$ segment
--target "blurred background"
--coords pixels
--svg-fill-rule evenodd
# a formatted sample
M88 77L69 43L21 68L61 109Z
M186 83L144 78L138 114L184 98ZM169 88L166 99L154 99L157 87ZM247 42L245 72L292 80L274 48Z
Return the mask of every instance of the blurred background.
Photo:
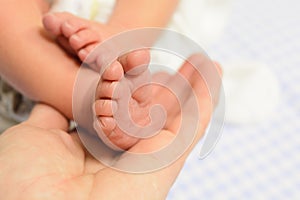
M239 98L243 98L243 101L228 102L233 109L225 111L227 116L221 138L212 153L203 160L199 160L200 144L194 150L168 196L169 200L233 199L300 199L300 67L300 0L237 0L233 4L226 26L220 38L207 46L206 50L211 57L224 65L224 78L236 76L230 72L233 66L244 68L241 82L245 78L251 80L235 88L230 86L230 78L224 83L225 89L232 93L244 93ZM227 100L236 100L236 97L228 97ZM248 107L244 101L250 102ZM258 90L256 94L252 91Z

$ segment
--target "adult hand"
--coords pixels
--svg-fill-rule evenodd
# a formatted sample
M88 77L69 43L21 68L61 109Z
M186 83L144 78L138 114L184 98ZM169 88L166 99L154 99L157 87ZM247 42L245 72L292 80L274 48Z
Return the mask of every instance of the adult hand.
M210 118L213 107L209 94L204 82L201 78L188 63L185 63L179 72L189 80L196 92L199 107L202 112L200 119L196 138L189 149L177 160L165 168L154 172L142 174L132 174L118 171L103 165L92 157L85 149L80 141L77 133L67 133L68 122L59 112L46 105L37 105L34 109L29 119L25 122L9 129L0 136L0 197L6 200L15 199L27 199L31 200L38 199L53 199L57 200L76 199L82 200L105 199L164 199L176 178L182 167L186 158L193 147L203 134ZM145 152L150 151L167 144L174 139L180 116L175 110L173 113L173 120L167 122L168 125L158 135L146 140L142 140L133 147L129 151L140 152ZM166 99L170 97L164 90L156 89L160 91L157 100L166 106L172 108L171 101L166 102ZM165 76L167 83L172 83L172 77Z

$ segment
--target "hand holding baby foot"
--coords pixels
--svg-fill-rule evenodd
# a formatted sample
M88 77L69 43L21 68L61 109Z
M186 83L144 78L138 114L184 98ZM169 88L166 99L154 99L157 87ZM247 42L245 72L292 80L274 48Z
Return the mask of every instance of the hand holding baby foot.
M214 68L213 63L203 55L195 55L189 58L182 66L176 75L170 75L166 73L159 73L151 77L145 63L139 66L137 61L135 65L127 65L130 63L136 61L132 55L146 56L146 52L140 51L129 53L125 58L129 61L116 61L108 67L102 75L97 91L97 97L95 105L95 112L98 118L98 122L95 127L100 137L106 144L114 149L118 149L127 150L141 140L154 136L159 131L164 129L176 133L181 125L183 115L188 113L182 113L182 105L187 110L195 110L201 111L201 118L204 116L209 117L201 120L207 124L210 116L202 114L205 110L210 113L214 105L210 102L216 99L215 94L211 94L203 78L197 68ZM156 109L156 113L152 116L150 112L154 105L159 105L163 109ZM197 101L192 104L190 100L194 94ZM130 66L134 71L123 71ZM219 85L219 79L215 79L215 85ZM135 71L139 73L131 74L126 74ZM135 91L139 86L140 88Z
M139 126L145 127L151 121L149 117L149 106L151 102L151 98L150 75L147 66L150 61L149 51L145 50L139 50L120 57L119 59L110 65L102 75L97 91L95 105L95 114L97 115L100 126L97 131L99 136L105 141L102 131L113 144L122 149L127 149L136 143L139 140L133 136L136 132L141 132ZM82 19L67 13L49 14L44 16L43 22L46 29L57 38L59 43L66 49L71 52L75 52L83 62L94 48L105 39L116 33L122 31L121 26L106 25ZM104 68L101 58L102 53L94 52L87 62L92 69L98 71ZM144 86L140 88L143 84L149 84ZM117 88L118 91L113 92Z
M135 56L137 51L125 56L126 59L116 61L109 66L104 73L98 87L97 98L95 102L95 112L98 118L99 126L97 130L99 136L104 140L103 135L107 136L112 143L122 149L127 149L139 141L139 138L150 134L143 134L140 130L148 126L151 121L149 114L150 105L155 102L151 96L151 86L145 86L138 89L135 82L147 82L147 75L146 71L141 70L133 76L129 73L135 73L146 56ZM88 54L101 42L106 38L121 31L123 28L105 25L79 18L67 13L57 13L44 16L44 27L57 38L60 44L70 51L75 53L83 62L86 59ZM170 103L165 99L160 99L160 101L166 109L168 115L166 124L170 123L170 116L178 114L177 109L170 109ZM96 62L98 58L88 62L92 69L101 69L101 64ZM186 98L184 94L188 94L187 90L183 89L183 97ZM193 76L186 74L186 79ZM160 97L160 93L156 94L158 100ZM162 123L155 126L161 128ZM139 137L134 133L139 132ZM176 85L176 81L172 81L175 83L169 83ZM148 64L147 60L144 64ZM132 93L137 89L136 93ZM138 100L142 97L142 101ZM160 114L162 118L164 114ZM137 126L141 126L139 130Z
M0 196L4 199L53 199L57 200L74 199L83 199L87 200L102 199L140 199L141 195L145 199L165 199L169 191L191 150L203 135L208 124L211 115L214 102L212 102L203 78L198 74L195 71L189 63L185 63L180 70L179 73L188 80L196 94L198 104L202 114L198 122L199 127L195 134L195 138L190 146L181 157L171 163L166 167L159 170L148 173L132 174L116 170L112 168L103 165L88 153L81 142L77 133L69 133L65 132L68 126L67 121L60 113L52 108L45 105L37 105L30 117L27 121L6 131L0 135ZM180 117L176 103L166 91L159 88L155 88L154 94L159 94L155 101L174 110L171 114L174 120L170 120L167 126L154 137L144 140L139 141L128 150L131 152L136 152L140 153L157 150L163 145L170 143L176 136L176 128ZM165 80L166 85L173 84L177 79L173 76L160 74L158 78ZM185 88L179 85L179 89L188 102L190 97L186 92ZM205 63L200 67L204 68L215 67ZM115 167L121 160L117 160L112 167ZM128 156L125 152L122 156L123 160ZM140 164L128 159L131 164ZM184 129L186 134L192 134ZM187 103L182 106L190 106ZM117 72L120 68L116 66Z

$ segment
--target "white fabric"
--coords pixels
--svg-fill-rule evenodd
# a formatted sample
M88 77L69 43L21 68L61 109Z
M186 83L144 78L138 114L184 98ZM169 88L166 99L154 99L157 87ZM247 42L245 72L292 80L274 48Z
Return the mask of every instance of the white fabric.
M267 65L259 62L247 61L235 61L235 62L224 65L223 85L224 85L226 100L226 121L233 123L249 123L249 124L266 120L271 115L278 104L280 99L279 90L279 84L277 78Z
M69 12L75 15L82 17L82 18L91 19L101 22L106 22L112 11L115 3L115 0L56 0L53 4L51 10L60 12L63 11ZM97 12L95 16L93 16L95 10L97 10Z

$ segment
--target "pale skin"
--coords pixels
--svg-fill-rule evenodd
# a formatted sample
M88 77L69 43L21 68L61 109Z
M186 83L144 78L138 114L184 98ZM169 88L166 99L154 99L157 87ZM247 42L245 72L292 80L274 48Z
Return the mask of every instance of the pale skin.
M30 0L26 1L18 0L0 0L0 23L1 27L6 27L5 31L1 31L0 36L2 38L0 42L0 72L3 77L17 89L32 99L37 101L44 102L54 107L70 119L73 117L72 110L72 92L75 79L79 64L72 56L70 56L55 43L45 32L42 23L42 17L49 9L49 5L42 0ZM160 27L165 25L171 16L176 6L177 1L171 0L161 2L160 0L152 1L149 6L149 1L131 0L131 2L125 1L118 1L108 24L102 26L107 26L113 24L117 24L116 26L122 26L122 30L146 26ZM120 29L109 33L104 37L109 37L110 34L116 34ZM140 9L133 8L129 5L139 5ZM150 12L143 12L144 8Z
M2 1L4 5L0 23L7 28L8 32L3 33L3 39L0 43L3 47L0 53L1 63L1 75L16 88L26 95L37 101L44 102L56 108L62 113L70 119L72 119L72 87L78 70L79 62L63 52L53 43L48 38L41 26L41 19L43 15L49 8L45 2L41 1L31 1L26 3L17 1ZM86 20L74 20L75 17L67 13L58 13L55 19L53 14L45 16L43 21L46 28L61 46L70 53L76 53L82 61L92 48L106 39L117 33L134 28L147 26L158 27L162 27L166 25L174 10L178 2L173 0L157 1L150 2L146 1L135 0L129 1L120 0L116 2L115 8L109 20L106 24L102 24ZM129 55L119 59L116 64L122 65L125 73L134 67L149 62L149 57L148 53L134 52ZM98 101L95 105L97 115L104 116L101 121L105 125L104 129L106 134L110 134L115 127L114 122L111 117L111 112L106 109L111 103L104 101ZM137 140L131 137L126 137L115 142L121 149L126 149L133 145ZM103 88L107 81L113 82L121 77L115 77L111 80L109 73L99 88ZM19 14L11 16L6 20L12 9ZM139 118L142 118L147 114L147 107L143 105L144 115ZM102 92L102 97L106 98L109 92ZM19 22L21 26L13 26L10 24L16 24L15 20ZM72 31L73 25L77 28L81 28L80 32L76 29ZM87 27L92 27L94 31L90 31ZM157 15L157 10L161 10L160 15ZM75 38L76 34L81 41ZM117 130L118 135L122 134ZM18 58L22 55L22 59ZM81 29L86 26L84 30Z
M0 196L5 199L19 199L23 200L48 199L84 199L88 200L101 199L164 199L175 180L183 165L188 155L198 141L202 136L207 126L214 106L211 101L209 93L203 80L188 63L185 63L179 71L180 74L188 79L196 94L199 108L202 114L200 117L198 129L194 140L186 152L177 160L167 167L154 172L142 174L130 174L114 170L106 167L93 158L88 152L86 152L79 139L77 133L66 134L68 122L60 113L48 106L44 105L37 105L33 111L29 119L25 122L8 130L0 136ZM154 93L157 94L157 103L161 103L168 110L168 106L172 106L171 120L165 126L158 135L149 139L139 141L129 150L133 152L146 153L158 149L172 141L176 135L178 123L180 119L180 113L175 99L164 89L154 87ZM160 75L164 77L167 85L177 80L175 77ZM205 58L200 56L202 67L211 67ZM187 90L181 87L184 96ZM183 106L188 106L188 98L185 105ZM169 99L165 105L165 99ZM126 158L126 152L122 158Z
M105 167L87 153L75 133L67 134L66 130L68 125L67 120L63 115L72 118L72 91L79 64L46 35L42 25L41 18L48 9L48 5L38 0L0 0L0 25L6 29L0 32L0 59L1 75L14 86L32 99L49 104L59 111L44 105L38 105L34 110L30 118L25 122L8 130L0 136L0 197L6 199L109 199L131 199L145 197L144 199L164 199L181 168L189 152L203 134L210 118L212 107L209 95L205 89L203 81L199 81L199 77L185 68L181 72L191 83L198 92L199 105L203 112L199 121L199 127L196 139L190 148L183 156L170 166L159 171L147 174L136 175L123 173ZM158 92L157 100L166 107L173 119L169 121L160 134L148 140L139 141L129 150L139 152L145 152L150 151L170 142L174 137L180 116L176 110L171 108L178 107L162 101L169 98L165 92ZM158 10L165 10L160 6ZM125 19L123 16L118 19ZM170 4L166 4L169 9ZM152 24L148 26L156 26Z
M150 120L148 116L149 108L150 102L151 104L152 95L150 86L141 88L138 92L132 91L132 86L130 89L129 85L136 85L136 82L140 82L148 78L150 79L150 74L146 67L150 61L150 56L148 50L140 50L127 54L129 55L122 56L108 67L102 75L97 89L94 109L104 134L113 142L113 144L122 149L128 149L138 141L138 139L127 135L125 132L118 127L114 115L113 110L119 110L123 107L129 107L131 117L135 123L141 126L146 126ZM61 45L69 52L76 52L79 58L86 63L85 58L95 46L101 43L103 30L97 22L93 22L89 20L85 20L68 13L52 13L47 15L43 19L44 25L48 32L58 39ZM98 70L104 67L97 60L102 56L97 54L98 55L93 55L93 59L87 63ZM127 91L131 97L129 105L121 105L124 98L124 92ZM135 70L139 72L132 74L134 68L139 68L137 67L144 66L142 70ZM118 85L124 88L116 94L115 90ZM102 131L97 131L99 136L101 137ZM128 114L124 111L121 115L124 116ZM85 55L81 54L85 51ZM128 130L127 133L132 132Z
M41 19L43 15L48 9L47 4L40 0L30 0L26 1L16 0L1 0L0 15L0 25L6 27L6 31L1 31L0 35L2 38L0 42L0 67L1 76L11 83L14 87L34 100L44 102L56 108L69 118L72 118L72 110L71 106L72 98L72 90L79 64L72 58L67 55L56 43L49 39L44 30L42 24Z
M58 42L66 50L71 53L77 54L79 58L83 61L85 58L94 47L101 42L121 32L133 29L145 27L156 27L161 28L167 25L179 2L179 0L167 0L163 1L157 0L150 1L144 0L131 0L127 1L121 0L117 0L113 11L109 19L105 24L98 22L77 18L70 14L65 12L63 13L54 13L46 15L43 20L45 27L48 31L50 33L54 35Z
M177 4L177 1L164 2L156 1L149 3L149 1L130 1L132 2L117 1L115 8L107 24L103 24L81 19L66 13L49 14L44 17L43 21L46 29L67 52L75 54L83 61L90 51L99 43L117 33L134 28L147 26L160 27L166 25L174 10ZM21 55L34 62L28 67L23 61L19 64L16 53L9 53L14 55L14 63L11 59L3 56L3 66L10 66L1 70L2 76L18 89L33 99L39 101L44 102L54 107L71 119L72 119L72 110L70 107L72 99L72 83L74 83L78 64L70 58L63 62L64 66L59 65L62 69L63 74L58 74L56 61L62 59L58 55L52 60L40 66L43 66L42 70L35 67L36 62L36 58L29 59L33 57L45 58L35 53L35 43L43 40L42 46L54 45L50 41L46 41L46 35L42 35L38 33L35 41L31 40L24 41L20 41L20 46L25 47L34 44L33 51L22 49L28 53ZM127 149L138 141L131 137L126 137L116 126L112 116L112 112L107 109L113 103L99 99L95 105L96 114L100 117L105 134L110 135L114 129L118 137L110 137L111 140L122 149ZM116 61L115 65L121 65L123 70L122 74L135 67L149 62L149 57L148 52L134 52ZM26 8L29 9L28 5L24 5L25 9L24 17L35 19L40 15L47 10L47 5L42 2L37 2L35 16L31 12L26 14ZM112 77L111 74L114 74L115 70L108 70L102 84L98 86L103 89L105 83L118 81L121 77L119 76ZM144 106L145 98L135 107L141 110L137 113L145 113L134 118L139 119L145 118L148 106ZM63 53L58 51L57 47L53 47L53 52L48 48L45 60L52 58L53 53L59 53L62 57ZM113 89L111 86L111 89L98 95L101 98L111 98L109 95ZM6 4L11 7L20 2L15 1ZM64 82L61 75L68 74ZM3 44L7 46L9 42L13 42L11 39ZM42 32L39 27L35 27L36 31ZM37 44L36 50L43 48ZM146 122L137 123L145 126ZM137 94L135 100L141 99ZM26 73L24 73L24 64L26 67ZM13 30L23 32L21 26L21 30ZM28 32L33 30L26 30L25 33ZM6 23L4 19L2 23ZM49 77L49 73L53 75ZM134 111L138 109L130 109ZM159 13L162 16L158 17ZM16 38L21 37L17 35ZM45 42L50 43L46 45ZM44 66L51 64L51 66Z
M117 1L114 11L106 25L98 22L83 19L66 12L59 13L50 13L44 16L43 23L45 28L58 42L67 52L78 56L80 60L87 63L86 58L98 44L112 36L121 32L135 28L148 26L153 27L162 27L166 25L171 14L177 5L177 1L152 1L154 2L146 1ZM123 85L135 85L134 82L141 82L146 79L149 73L147 69L141 70L133 76L129 75L132 69L140 67L142 65L148 65L150 61L149 53L145 50L140 50L121 57L110 66L101 77L97 91L95 102L95 113L98 117L99 123L103 132L110 140L113 144L122 149L128 149L139 140L128 135L131 131L124 131L118 126L113 114L113 110L118 110L125 106L120 104L118 99L112 97L116 87L121 81ZM150 104L152 99L151 88L144 87L137 92L131 91L132 95L129 105L124 105L130 109L130 115L134 123L142 127L147 126L150 121L148 114ZM93 60L89 59L88 64L98 71L105 66L96 63L97 57L102 57L98 54ZM131 88L123 86L124 90L131 90ZM102 131L97 131L101 138ZM122 116L128 115L124 110ZM159 6L163 6L167 10L163 10ZM150 43L155 40L157 38L153 38Z

